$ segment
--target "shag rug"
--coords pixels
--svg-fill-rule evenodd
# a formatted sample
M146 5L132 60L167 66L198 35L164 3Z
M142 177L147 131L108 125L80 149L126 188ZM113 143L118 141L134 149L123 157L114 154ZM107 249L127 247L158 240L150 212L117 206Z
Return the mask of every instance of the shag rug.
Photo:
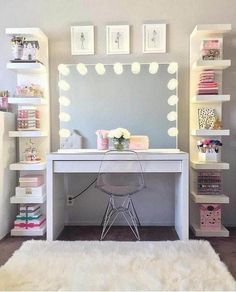
M92 291L97 290L101 291L128 290L195 290L201 291L206 290L216 290L220 291L236 289L235 281L208 242L207 241L194 241L137 242L56 241L52 242L40 241L27 241L14 254L4 266L0 268L0 291L7 291L40 291L76 291L83 290Z

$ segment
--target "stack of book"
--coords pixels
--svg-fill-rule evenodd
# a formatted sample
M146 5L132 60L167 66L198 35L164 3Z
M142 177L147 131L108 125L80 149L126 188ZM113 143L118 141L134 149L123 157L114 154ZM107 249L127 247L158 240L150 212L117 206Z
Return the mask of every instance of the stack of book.
M218 87L218 82L216 82L215 77L215 72L211 70L204 70L200 75L200 79L198 84L197 95L217 95L218 93L219 88Z
M16 217L16 219L14 222L14 228L21 229L31 229L36 230L34 229L39 229L44 225L46 221L46 217L41 213L40 205L35 205L29 204L27 205L20 205L20 209L19 213Z
M203 172L199 172L198 175L198 194L201 195L209 195L220 194L222 190L222 185L221 176L220 172L216 171L207 171Z

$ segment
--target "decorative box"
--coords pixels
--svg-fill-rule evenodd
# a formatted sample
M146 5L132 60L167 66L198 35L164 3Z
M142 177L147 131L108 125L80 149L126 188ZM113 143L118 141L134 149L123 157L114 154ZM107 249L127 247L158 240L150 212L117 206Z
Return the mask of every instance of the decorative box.
M200 229L205 230L220 230L221 228L221 205L219 204L201 204L200 207Z
M130 139L129 145L129 149L134 150L145 150L149 149L149 140L148 136L131 136Z
M16 187L16 193L15 191L16 196L43 196L46 192L46 186L44 185L42 185L38 187Z
M212 152L208 152L204 153L200 152L198 154L198 158L200 162L220 162L220 153Z
M21 176L19 179L19 186L22 188L32 188L41 186L44 182L44 178L43 175L24 175L26 176Z

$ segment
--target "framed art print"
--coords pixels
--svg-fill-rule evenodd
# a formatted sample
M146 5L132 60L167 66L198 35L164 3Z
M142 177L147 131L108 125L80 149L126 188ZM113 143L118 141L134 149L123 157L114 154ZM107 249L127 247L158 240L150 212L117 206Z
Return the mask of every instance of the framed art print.
M90 25L91 26L71 26L71 54L74 55L93 55L94 53L94 26Z
M106 26L106 48L107 54L129 54L130 52L130 29L129 25L110 25Z
M166 24L144 24L143 27L143 53L165 53L166 51Z

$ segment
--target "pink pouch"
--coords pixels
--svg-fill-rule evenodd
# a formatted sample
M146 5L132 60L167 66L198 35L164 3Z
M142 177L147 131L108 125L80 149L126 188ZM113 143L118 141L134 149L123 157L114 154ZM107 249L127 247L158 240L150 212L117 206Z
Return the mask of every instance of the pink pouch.
M145 150L149 149L149 138L146 136L131 136L130 138L129 145L129 149L134 150Z

